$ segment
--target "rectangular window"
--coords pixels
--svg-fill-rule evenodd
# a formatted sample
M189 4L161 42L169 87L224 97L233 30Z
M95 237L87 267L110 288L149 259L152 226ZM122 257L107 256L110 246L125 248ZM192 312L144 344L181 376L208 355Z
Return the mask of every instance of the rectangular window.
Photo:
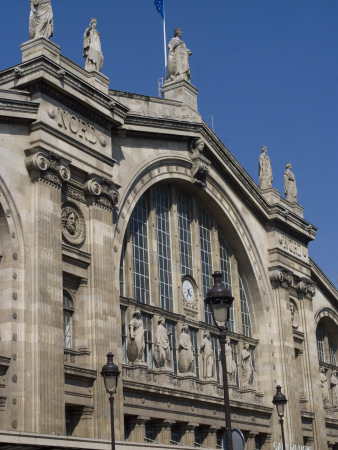
M123 364L128 362L127 353L127 332L126 313L126 308L121 308L121 336L122 356L122 360Z
M177 374L177 352L176 331L176 323L168 320L166 320L165 325L166 328L168 333L169 341L171 353L171 361L173 373Z
M64 309L63 315L64 321L63 319L64 327L64 347L67 348L72 348L72 312L65 310Z
M125 257L126 245L126 241L124 240L122 248L120 263L120 294L121 296L125 296Z
M330 360L330 364L334 365L335 367L336 365L336 360L334 348L331 342L329 342L329 346Z
M152 318L150 315L146 314L142 314L142 318L144 329L145 350L144 351L144 361L148 363L147 364L149 368L153 368L153 341L152 322Z
M243 284L241 278L239 277L240 298L241 310L242 328L242 332L245 336L250 337L251 337L251 320L248 302L247 299Z
M317 346L318 358L320 362L325 362L324 340L325 336L325 331L323 325L320 323L317 328L316 334L317 342Z
M147 201L145 196L142 196L134 208L131 218L133 255L134 277L134 292L136 300L142 303L150 303L149 284L149 261L148 238L148 229L147 225L148 211Z
M202 208L199 208L199 230L200 238L201 260L201 269L202 279L203 297L205 298L208 290L213 286L212 269L212 258L211 235L211 226L209 217ZM212 314L209 306L205 302L204 306L205 320L207 324L213 324Z
M189 274L189 275L193 276L193 268L192 245L191 218L192 217L191 208L191 199L189 199L187 194L179 190L177 192L177 208L178 220L179 242L180 255L181 273L183 275Z
M199 378L199 351L198 334L198 330L189 327L189 334L192 342L193 354L194 352L193 358L194 366L193 370L195 375L198 380Z
M230 250L223 237L219 232L220 259L221 271L223 275L223 279L222 280L227 288L232 292L232 284L231 269ZM229 319L228 326L230 331L235 332L235 327L234 316L233 305L232 305L229 312Z
M168 193L168 189L165 187L155 189L155 203L157 227L157 241L158 259L159 281L159 291L161 308L169 311L173 311L172 279L171 256L170 227L170 206Z

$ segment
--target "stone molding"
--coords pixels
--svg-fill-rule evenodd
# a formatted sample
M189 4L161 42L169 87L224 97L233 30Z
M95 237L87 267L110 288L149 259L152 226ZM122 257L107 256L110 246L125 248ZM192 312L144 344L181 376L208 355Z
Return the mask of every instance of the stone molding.
M270 280L273 287L281 287L288 290L293 290L300 296L304 296L308 298L312 298L315 294L315 288L314 284L311 280L304 277L299 277L290 270L285 267L281 266L277 266L270 269Z
M34 147L36 148L29 149L25 151L26 157L26 167L32 180L35 181L40 179L57 187L61 187L63 183L69 181L71 174L69 167L70 160L65 159L55 152L49 151L41 147Z

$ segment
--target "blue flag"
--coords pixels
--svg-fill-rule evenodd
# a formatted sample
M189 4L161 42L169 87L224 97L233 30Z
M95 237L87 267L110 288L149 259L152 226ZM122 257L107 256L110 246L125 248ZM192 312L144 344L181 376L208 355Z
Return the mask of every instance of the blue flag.
M164 20L163 4L163 1L165 0L155 0L154 3L156 7L157 10Z

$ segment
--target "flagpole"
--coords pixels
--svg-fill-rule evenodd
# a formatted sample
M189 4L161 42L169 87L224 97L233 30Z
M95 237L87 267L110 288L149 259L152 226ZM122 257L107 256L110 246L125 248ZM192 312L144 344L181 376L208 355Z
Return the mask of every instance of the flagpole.
M163 1L163 24L164 42L164 47L165 65L165 78L166 78L168 73L167 70L167 50L166 35L165 18L164 0Z

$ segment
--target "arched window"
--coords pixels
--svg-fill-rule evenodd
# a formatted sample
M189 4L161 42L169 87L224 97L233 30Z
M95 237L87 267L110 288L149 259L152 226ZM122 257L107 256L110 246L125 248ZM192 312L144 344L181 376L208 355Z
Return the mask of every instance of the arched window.
M320 320L317 326L316 333L318 358L320 362L324 363L329 364L336 367L338 360L338 327L334 321L328 316L323 316Z
M73 303L71 296L68 292L64 290L63 293L63 318L64 340L64 348L72 348L73 344L73 322L72 318L74 310Z

